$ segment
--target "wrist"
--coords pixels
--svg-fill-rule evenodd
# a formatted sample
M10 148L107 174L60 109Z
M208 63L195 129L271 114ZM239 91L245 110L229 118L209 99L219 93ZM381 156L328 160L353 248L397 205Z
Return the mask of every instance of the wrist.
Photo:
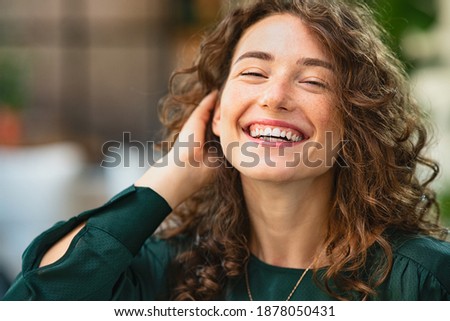
M172 209L176 207L194 192L192 184L190 184L189 171L186 167L181 167L174 164L165 164L159 162L147 170L145 174L135 182L135 186L146 187L150 188L163 197Z

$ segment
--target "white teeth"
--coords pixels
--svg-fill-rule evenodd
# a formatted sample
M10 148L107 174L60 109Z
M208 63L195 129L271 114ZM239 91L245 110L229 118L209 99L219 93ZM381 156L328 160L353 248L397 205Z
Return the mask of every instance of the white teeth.
M254 128L250 130L250 135L255 138L259 138L266 141L284 141L283 139L294 142L297 142L303 140L303 136L284 129L283 130L279 128L275 127L274 128L270 127L266 127L262 126L264 128Z
M276 128L272 129L272 136L276 137L280 137L281 133L281 130L279 128Z

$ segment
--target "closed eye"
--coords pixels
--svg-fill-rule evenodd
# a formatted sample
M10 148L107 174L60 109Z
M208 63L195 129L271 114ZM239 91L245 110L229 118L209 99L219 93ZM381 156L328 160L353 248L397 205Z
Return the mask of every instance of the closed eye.
M317 81L304 81L304 83L319 87L320 88L327 88L327 85L324 83Z
M246 76L261 77L267 79L267 77L261 73L255 72L248 71L250 72L245 72L241 73L242 76Z

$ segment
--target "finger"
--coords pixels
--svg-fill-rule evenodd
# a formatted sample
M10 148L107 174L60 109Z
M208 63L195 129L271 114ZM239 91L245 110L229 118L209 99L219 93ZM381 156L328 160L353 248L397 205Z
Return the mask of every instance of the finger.
M195 139L203 141L205 133L206 124L207 124L211 116L211 112L214 108L217 97L217 89L204 97L189 117L183 127L177 139L183 140L187 140L190 134L195 134Z
M218 90L214 90L203 98L202 100L194 111L193 114L199 118L200 118L206 123L209 119L211 112L214 108L216 104L218 94Z

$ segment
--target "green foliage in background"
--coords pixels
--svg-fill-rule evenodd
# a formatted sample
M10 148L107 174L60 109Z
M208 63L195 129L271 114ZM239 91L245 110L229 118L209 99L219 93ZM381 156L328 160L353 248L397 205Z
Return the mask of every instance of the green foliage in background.
M447 189L438 194L438 200L440 207L442 224L446 226L446 227L450 227L450 188Z
M404 62L409 70L415 67L415 62L409 59L402 50L401 45L402 38L407 30L416 29L424 31L429 29L437 21L438 4L436 0L357 0L363 2L372 8L377 14L377 18L379 22L388 32L391 38L390 41L393 50L397 52L398 57Z
M438 6L438 2L434 0L357 0L362 1L372 8L376 13L377 18L379 22L385 29L389 33L390 37L389 41L392 49L396 52L398 56L405 64L409 70L417 67L417 63L411 60L402 50L401 42L403 37L408 30L418 30L425 31L431 28L437 20ZM450 226L450 186L445 190L438 192L438 201L440 205L442 223L446 226Z

